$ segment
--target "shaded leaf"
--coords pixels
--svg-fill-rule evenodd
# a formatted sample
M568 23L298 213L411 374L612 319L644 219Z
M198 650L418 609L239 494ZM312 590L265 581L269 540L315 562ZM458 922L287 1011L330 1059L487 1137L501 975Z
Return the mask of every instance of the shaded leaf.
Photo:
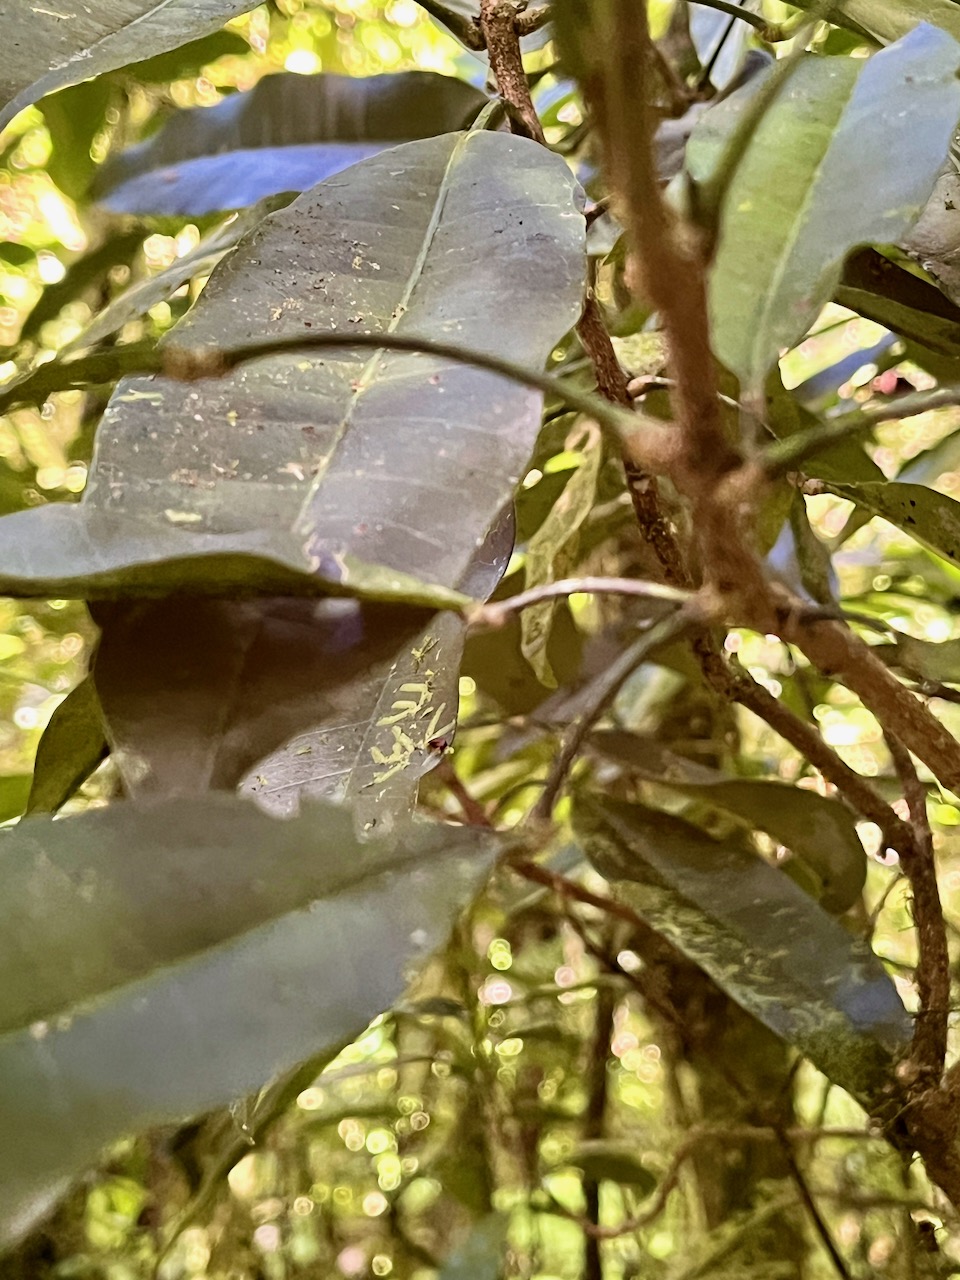
M189 41L151 58L139 61L125 70L139 82L165 84L173 80L196 77L206 67L222 57L243 55L250 52L250 44L236 32L221 30L199 39Z
M362 830L384 832L412 809L419 777L438 763L453 737L457 714L459 666L465 626L460 616L337 600L203 601L173 598L165 601L97 607L95 618L103 631L93 667L116 760L129 793L135 797L186 794L242 786L265 808L284 817L296 812L301 796L351 800ZM470 592L485 598L498 581L512 549L512 520L496 525L466 584Z
M943 355L960 357L960 308L930 283L899 266L872 248L864 248L847 258L835 297L839 304Z
M202 238L194 250L176 259L169 267L132 284L100 309L87 326L60 353L65 355L92 347L118 331L130 321L141 317L158 302L167 300L186 282L196 277L209 274L225 253L232 249L269 214L289 202L278 197L262 201L229 217L224 223Z
M394 584L406 575L444 585L463 579L481 539L509 498L537 436L542 395L486 372L414 353L304 351L254 361L219 379L183 383L160 377L127 378L118 386L99 429L87 491L78 507L23 512L0 521L0 586L10 593L141 595L181 587L229 590L246 576L229 557L244 552L248 590L299 592L264 573L258 555L349 589L379 564ZM194 310L173 330L173 341L202 346L228 341L237 350L268 335L295 337L314 327L447 338L541 368L553 345L579 316L585 234L574 181L563 161L524 139L484 132L414 142L358 165L267 218L214 273Z
M897 1053L909 1042L912 1026L891 982L868 948L845 931L785 875L736 846L712 839L683 820L639 806L582 798L575 808L574 824L593 863L607 878L619 882L624 899L658 932L703 969L738 1004L803 1053L832 1080L862 1101L878 1101Z
M46 168L51 178L65 194L76 200L84 195L97 169L97 164L91 153L93 142L104 125L107 111L116 97L116 89L104 77L73 85L43 99L39 108L50 135L51 153Z
M30 774L0 775L0 822L6 822L21 815L24 811L30 791L32 778Z
M302 191L390 145L425 138L466 127L487 100L485 93L457 79L424 70L360 77L327 73L308 77L290 73L266 76L251 91L230 95L213 107L188 109L176 114L149 140L120 154L102 167L96 189L107 206L115 212L198 215L235 208L281 192Z
M94 770L107 752L101 709L92 678L88 675L63 700L55 710L42 735L38 746L32 781L26 806L26 813L53 813L61 807Z
M710 301L716 354L748 387L758 387L782 350L799 340L835 289L847 250L866 241L895 242L911 224L929 196L947 151L960 110L960 88L956 76L960 48L946 33L924 25L869 59L805 57L787 71L787 82L765 112L728 188L710 284ZM687 144L687 168L696 181L705 181L716 166L723 144L750 101L750 86L706 114Z
M657 1177L643 1165L633 1150L624 1143L608 1139L591 1139L579 1142L566 1162L580 1169L585 1179L596 1182L607 1180L635 1188L638 1195L643 1196L649 1195L657 1186Z
M841 0L831 7L830 20L839 24L849 24L855 29L866 32L884 41L894 41L910 32L921 22L931 23L950 33L955 39L960 40L960 14L955 0ZM797 0L797 7L815 11L820 17L819 0Z
M115 266L130 264L146 237L143 229L114 235L69 265L62 279L55 283L47 286L25 320L20 333L20 342L37 338L43 325L56 317L65 306L81 297L84 292L105 278Z
M404 964L443 938L451 914L484 873L488 843L474 831L429 823L414 828L389 846L355 843L349 810L316 804L300 818L280 823L233 796L207 796L146 807L125 803L58 822L27 819L0 841L5 892L0 909L0 1120L5 1138L0 1150L0 1239L20 1235L107 1143L129 1132L225 1104L322 1047L339 1045L402 993Z
M839 913L847 910L859 899L866 877L866 854L858 835L854 815L840 802L809 790L770 780L731 778L668 751L651 740L620 731L608 731L591 734L590 745L608 757L626 762L643 776L733 816L752 829L761 829L792 851L812 873L817 896L826 910Z
M960 640L954 639L937 643L897 632L895 644L875 646L873 651L891 665L903 669L916 679L941 683L960 683Z

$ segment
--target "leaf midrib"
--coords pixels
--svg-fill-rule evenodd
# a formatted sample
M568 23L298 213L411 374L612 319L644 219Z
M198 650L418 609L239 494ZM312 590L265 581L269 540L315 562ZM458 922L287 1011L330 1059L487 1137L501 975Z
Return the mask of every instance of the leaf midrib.
M436 237L452 184L452 177L464 149L472 134L464 133L457 140L448 158L431 213L418 253L404 286L399 300L392 310L385 332L389 334L396 332L407 311L408 305L422 276L428 255ZM311 534L310 509L325 480L328 471L353 422L361 397L374 383L378 366L386 353L384 348L375 348L365 363L359 376L355 381L345 411L338 424L330 446L312 481L293 526L294 531Z

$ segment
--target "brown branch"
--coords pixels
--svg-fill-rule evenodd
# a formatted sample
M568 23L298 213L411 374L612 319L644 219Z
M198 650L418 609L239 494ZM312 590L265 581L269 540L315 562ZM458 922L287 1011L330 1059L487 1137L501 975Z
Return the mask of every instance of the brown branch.
M491 67L500 93L522 122L529 137L545 145L543 130L533 104L523 65L519 42L518 11L512 0L480 0L480 27L484 37Z
M909 752L892 734L886 734L886 740L902 786L910 817L912 840L901 852L901 864L910 884L913 897L913 921L917 932L918 960L915 973L920 1005L916 1018L914 1036L909 1060L901 1066L901 1078L907 1083L924 1088L939 1087L945 1062L950 1001L950 960L934 860L933 838L927 813L927 788L920 780ZM908 1071L915 1077L907 1082Z
M741 669L727 670L729 696L762 719L781 737L792 745L863 816L880 828L887 846L899 850L909 847L912 836L909 828L870 783L843 761L823 739L815 727L802 720L746 672Z
M771 588L766 599L774 604L771 611L762 600L758 609L743 609L750 624L762 632L773 632L802 651L811 663L827 676L845 685L857 694L883 727L904 744L952 791L960 791L960 744L915 694L901 683L863 641L845 626L832 621L813 621L801 618L802 602L784 591L777 601L778 588Z

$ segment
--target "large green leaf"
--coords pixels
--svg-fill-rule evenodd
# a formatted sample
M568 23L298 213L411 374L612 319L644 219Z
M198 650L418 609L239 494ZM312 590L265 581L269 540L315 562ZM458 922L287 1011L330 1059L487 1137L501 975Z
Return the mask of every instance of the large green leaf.
M787 72L787 81L765 112L729 184L723 207L719 244L711 274L710 299L716 354L747 386L758 388L782 349L798 342L835 289L846 252L865 241L895 242L914 221L929 196L948 149L960 110L960 48L950 35L924 25L869 59L805 57ZM721 162L726 140L752 99L749 86L704 115L687 147L687 168L695 179L706 180Z
M889 1079L895 1055L910 1042L911 1024L892 984L871 952L821 909L783 873L731 843L714 840L683 820L639 806L583 797L575 809L574 824L593 863L606 877L617 882L626 901L655 929L708 973L731 998L811 1059L831 1079L863 1102L877 1101Z
M766 779L731 778L672 753L653 741L619 730L593 733L590 745L607 757L622 761L641 774L705 805L730 814L748 826L768 833L800 859L824 908L834 913L848 910L860 896L866 878L866 857L852 813L840 802L809 790Z
M273 812L287 816L296 811L301 797L350 798L362 829L384 832L413 808L418 778L441 759L456 724L459 668L465 625L458 615L334 600L198 600L173 597L163 601L99 605L94 614L103 631L93 667L112 749L129 795L148 797L242 787ZM513 522L498 522L466 587L481 597L490 593L510 556Z
M213 32L234 17L256 7L254 0L98 0L93 4L59 6L31 3L26 0L0 0L0 25L4 38L4 57L0 66L0 130L22 109L55 90L147 58Z
M185 569L171 560L236 553L265 556L336 583L352 558L449 587L462 579L483 536L509 497L537 436L542 395L486 372L414 353L332 352L328 349L259 359L221 378L187 384L160 377L128 379L119 384L100 427L87 493L76 508L24 512L0 521L0 588L10 593L137 595L187 585L197 591L205 562L192 558L189 583L176 580ZM574 180L563 162L524 138L481 132L428 139L383 153L320 185L265 221L216 269L195 309L173 331L177 343L242 347L268 336L296 338L312 329L404 333L449 340L541 368L554 344L579 316L585 233ZM217 589L224 567L209 563L207 590Z
M264 77L253 90L229 96L213 107L187 109L172 116L156 134L105 164L98 177L95 189L116 212L197 215L237 207L285 191L301 191L390 144L424 138L467 127L487 100L485 93L462 81L432 72L410 71L364 77L324 74L306 77L291 73Z
M960 41L960 8L955 0L840 0L830 8L830 21L840 24L847 22L856 29L867 32L883 41L894 41L910 32L920 23L928 23L938 26ZM816 11L818 18L822 13L822 0L796 0L797 7Z
M443 939L454 910L484 873L489 839L469 829L424 823L388 845L356 844L350 811L317 803L300 817L283 823L261 814L248 802L226 795L147 806L127 802L58 822L29 818L0 839L4 893L0 908L0 1185L0 1239L20 1235L106 1143L129 1132L225 1104L325 1046L338 1046L401 994L406 963Z

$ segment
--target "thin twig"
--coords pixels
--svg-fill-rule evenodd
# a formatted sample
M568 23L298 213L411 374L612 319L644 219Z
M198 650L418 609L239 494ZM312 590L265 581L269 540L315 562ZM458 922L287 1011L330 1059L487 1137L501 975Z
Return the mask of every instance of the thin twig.
M453 362L480 368L554 396L569 408L592 418L621 445L629 441L630 447L646 455L650 467L664 466L666 455L672 453L671 433L658 424L611 403L598 394L576 388L563 379L484 352L405 333L341 333L336 331L270 339L233 349L209 347L187 348L169 342L162 344L128 344L67 361L51 361L0 389L0 416L21 404L40 404L54 393L108 383L124 376L161 374L182 381L219 378L249 361L313 349L368 349L430 355ZM643 448L635 434L643 426Z
M612 594L655 599L681 604L694 598L693 593L659 583L619 577L584 576L579 578L562 579L534 587L502 600L477 606L469 612L468 621L472 624L494 628L500 627L511 614L547 600L566 597L576 594Z
M539 799L531 812L531 819L549 820L555 802L588 732L632 673L655 649L677 637L687 630L702 623L703 619L699 598L693 597L671 615L648 628L641 637L619 655L596 684L588 706L568 729L562 746Z
M743 669L738 667L729 672L729 694L738 702L766 722L777 734L788 742L833 785L855 810L881 829L886 846L899 850L911 843L911 831L870 783L843 761L825 741L815 727L802 720Z
M850 1272L824 1220L790 1143L783 1130L776 1130L775 1134L789 1172L807 1212L840 1280L851 1280Z

